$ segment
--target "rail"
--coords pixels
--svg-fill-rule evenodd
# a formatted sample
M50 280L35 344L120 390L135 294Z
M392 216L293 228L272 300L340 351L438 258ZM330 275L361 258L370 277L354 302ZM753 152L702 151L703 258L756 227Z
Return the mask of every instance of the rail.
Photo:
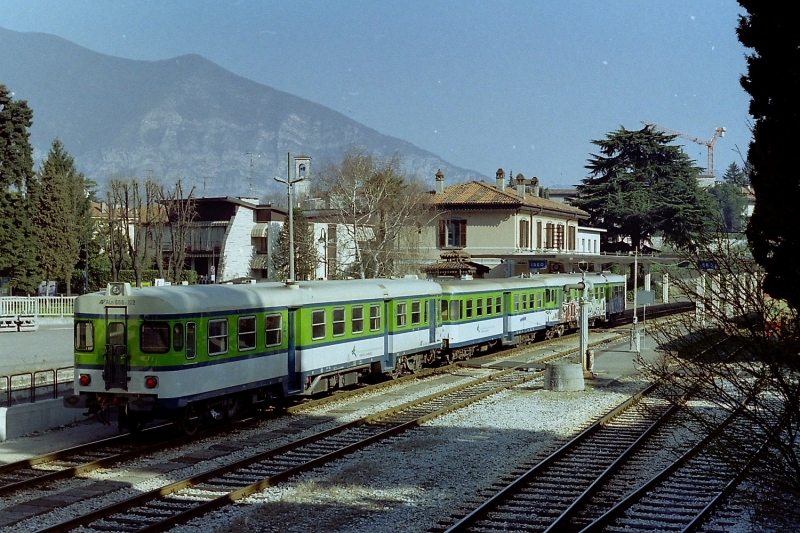
M8 407L24 403L34 403L38 400L47 399L56 399L61 395L71 393L73 386L74 372L73 367L63 367L53 369L0 376L0 407Z

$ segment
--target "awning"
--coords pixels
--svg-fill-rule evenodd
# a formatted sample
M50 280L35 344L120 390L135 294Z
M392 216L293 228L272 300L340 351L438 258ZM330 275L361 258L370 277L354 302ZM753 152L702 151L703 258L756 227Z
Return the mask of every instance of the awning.
M256 223L251 231L251 238L264 238L268 237L269 233L269 223Z
M356 237L359 242L370 241L375 239L375 235L372 227L366 226L356 226Z
M268 269L268 256L265 254L258 254L252 258L251 265L251 269Z

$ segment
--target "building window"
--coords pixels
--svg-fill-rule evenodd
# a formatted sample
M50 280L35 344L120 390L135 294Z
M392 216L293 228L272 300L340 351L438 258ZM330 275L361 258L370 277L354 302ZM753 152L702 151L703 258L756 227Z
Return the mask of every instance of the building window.
M565 241L564 243L565 235L564 224L559 224L556 228L556 240L555 247L560 250L564 249Z
M458 219L439 220L439 229L438 244L440 248L459 247L467 247L466 234L467 236L466 220Z
M538 249L542 249L542 221L537 221L536 224L536 248Z
M576 227L574 226L569 226L568 231L569 242L568 243L568 249L571 250L575 250L576 248Z
M524 249L529 248L529 238L530 234L529 230L530 224L528 220L519 220L519 236L518 238L519 248Z
M553 248L555 239L555 225L552 223L547 223L545 230L545 248Z

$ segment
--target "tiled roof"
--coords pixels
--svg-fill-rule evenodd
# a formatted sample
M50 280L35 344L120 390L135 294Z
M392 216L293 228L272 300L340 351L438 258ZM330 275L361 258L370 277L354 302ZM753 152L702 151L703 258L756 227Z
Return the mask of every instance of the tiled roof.
M442 194L433 194L430 198L431 205L442 208L457 206L467 207L472 206L480 208L497 207L504 208L519 208L523 207L540 208L584 217L588 217L588 213L580 209L539 197L527 195L524 199L517 194L516 189L510 188L499 190L496 186L482 182L473 181L466 183L458 184L445 188Z

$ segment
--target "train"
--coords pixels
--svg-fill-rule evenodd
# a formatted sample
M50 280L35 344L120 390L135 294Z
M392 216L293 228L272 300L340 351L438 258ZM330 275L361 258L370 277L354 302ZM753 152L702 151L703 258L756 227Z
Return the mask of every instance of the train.
M170 420L188 434L207 422L227 420L258 404L275 404L293 396L309 396L356 384L367 375L381 374L394 378L430 365L464 359L499 346L511 346L557 336L577 327L583 291L578 284L585 280L589 324L611 322L625 311L625 276L602 272L581 274L544 274L504 279L424 280L415 278L311 281L147 287L136 288L127 283L110 283L104 291L77 297L74 312L74 392L63 400L67 407L87 409L87 414L106 416L112 406L117 409L120 428L135 432L153 420Z

